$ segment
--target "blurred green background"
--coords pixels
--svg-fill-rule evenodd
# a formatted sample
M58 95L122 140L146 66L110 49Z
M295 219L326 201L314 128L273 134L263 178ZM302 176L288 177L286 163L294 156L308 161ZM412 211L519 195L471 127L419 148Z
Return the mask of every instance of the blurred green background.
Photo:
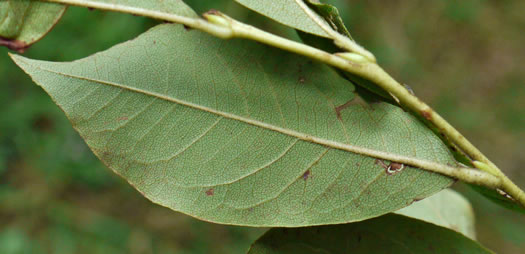
M235 227L205 223L151 203L99 162L72 128L65 116L44 92L7 58L7 48L0 49L0 253L242 253L265 229ZM525 103L525 68L522 63L525 56L525 1L447 0L422 1L408 0L384 1L333 1L328 1L338 6L354 38L376 55L379 61L395 78L411 86L417 94L453 124L521 186L525 187ZM26 57L56 61L70 61L84 57L134 37L159 22L124 14L91 11L85 8L71 7L54 30L25 53ZM463 185L454 186L471 200L477 215L478 238L484 245L498 253L525 253L525 216L505 210L489 202ZM213 7L242 20L256 22L257 16L230 1L212 1L192 0L187 2L200 13Z

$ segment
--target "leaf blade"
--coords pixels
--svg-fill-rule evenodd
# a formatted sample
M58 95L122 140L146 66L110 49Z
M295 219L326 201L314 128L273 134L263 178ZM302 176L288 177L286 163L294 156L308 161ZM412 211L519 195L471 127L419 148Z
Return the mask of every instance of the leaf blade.
M287 229L277 228L271 229L253 244L248 253L253 254L302 253L354 253L358 254L365 253L478 253L493 253L477 243L454 231L428 223L399 215L389 214L374 219L350 224Z
M295 0L277 0L272 2L272 4L268 4L260 1L246 0L237 0L235 1L252 10L270 18L278 22L296 29L325 38L331 38L331 36L325 31L306 13L302 9L296 2Z
M28 0L8 0L0 2L0 20L3 20L0 24L0 46L7 46L8 48L22 52L31 45L39 40L47 34L60 19L67 8L61 5L50 3L46 3Z
M434 224L438 226L445 227L458 232L474 240L476 239L476 234L474 224L474 212L472 207L468 201L458 193L450 189L446 189L438 193L395 212L395 213L417 219Z
M417 198L425 197L451 184L450 178L409 167L399 174L387 175L384 167L373 157L349 152L341 148L352 147L384 153L390 153L443 163L455 163L448 151L435 136L413 117L397 108L386 104L376 104L373 110L354 104L338 112L335 107L353 99L352 87L334 72L307 59L245 41L224 41L193 31L186 31L180 26L165 25L158 27L134 40L88 58L71 63L54 63L31 60L15 56L14 60L42 86L63 110L89 146L106 165L125 178L152 201L201 219L220 223L256 226L297 226L347 222L369 218L404 207Z

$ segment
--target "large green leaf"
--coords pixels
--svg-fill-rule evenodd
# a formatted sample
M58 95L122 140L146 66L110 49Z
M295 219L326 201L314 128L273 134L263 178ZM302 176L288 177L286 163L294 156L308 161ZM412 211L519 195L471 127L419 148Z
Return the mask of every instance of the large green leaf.
M241 40L224 41L194 30L187 31L179 25L161 25L136 39L90 57L70 63L56 63L32 60L17 56L12 57L45 90L64 111L85 141L102 161L154 202L201 219L221 223L257 226L299 226L358 221L397 210L449 186L453 180L441 175L410 167L393 174L385 169L389 163L382 156L393 155L451 165L455 162L447 149L433 133L411 115L389 104L381 103L372 106L352 105L353 87L329 68L305 58L253 42Z
M275 228L270 230L254 243L248 253L253 254L276 254L281 253L291 254L295 253L306 254L334 254L341 253L364 254L372 254L376 253L387 254L412 253L457 254L484 254L493 253L474 241L454 231L418 220L409 218L399 215L390 214L378 218L350 224L299 228Z
M0 2L0 46L6 46L14 50L22 51L40 39L48 33L59 20L67 7L61 5L50 3L46 3L28 0L5 0Z
M415 218L457 231L472 239L476 238L474 223L474 212L469 202L462 196L454 191L446 188L445 190L413 204L396 212L395 213Z

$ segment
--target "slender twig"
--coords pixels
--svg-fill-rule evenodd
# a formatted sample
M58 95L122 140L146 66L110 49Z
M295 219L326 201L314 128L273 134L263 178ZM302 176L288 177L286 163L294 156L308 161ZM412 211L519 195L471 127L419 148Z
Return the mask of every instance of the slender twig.
M430 107L412 94L402 85L395 80L373 61L356 63L340 56L334 55L310 46L283 38L237 21L219 12L214 12L203 15L209 20L181 16L160 11L147 10L119 4L112 4L89 0L42 0L45 1L87 7L110 11L128 13L181 24L206 32L218 37L226 39L235 37L248 39L260 42L314 59L370 80L397 98L402 105L419 114L430 122L454 144L458 147L474 161L477 168L485 172L476 171L480 174L471 174L465 175L439 172L463 181L473 183L495 189L500 189L508 194L517 202L525 207L525 193L516 185L495 165L460 133ZM443 171L442 169L423 168L435 172ZM466 168L457 168L458 172Z

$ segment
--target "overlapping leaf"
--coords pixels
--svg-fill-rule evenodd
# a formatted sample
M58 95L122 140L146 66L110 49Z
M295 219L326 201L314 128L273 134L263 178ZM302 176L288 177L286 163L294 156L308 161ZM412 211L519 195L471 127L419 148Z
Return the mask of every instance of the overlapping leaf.
M477 243L454 231L418 220L399 215L390 214L378 218L350 224L326 226L287 229L279 228L272 229L255 242L248 253L253 254L311 254L318 253L329 254L346 253L359 254L382 253L380 254L419 253L448 254L453 253L462 254L486 254L493 253Z
M418 219L451 229L460 233L470 238L475 240L476 236L474 224L474 212L469 202L459 194L454 191L449 189L446 189L423 200L416 202L413 204L396 212L396 213Z
M291 27L302 31L308 33L327 38L331 37L321 28L318 23L313 20L308 16L297 2L303 0L273 0L270 5L268 2L255 0L235 0L239 3L278 22Z
M433 133L412 116L398 108L385 103L370 106L352 105L353 87L330 69L305 58L248 41L224 41L193 30L188 31L177 25L162 25L131 41L90 57L72 63L57 63L37 61L15 56L14 60L41 85L64 111L89 146L104 163L127 180L152 201L204 220L230 224L258 226L300 226L339 223L362 220L399 209L436 192L451 184L452 180L441 175L409 167L393 173L385 170L390 162L367 155L371 150L446 164L455 163L447 149Z
M6 0L0 2L0 46L6 46L14 50L22 51L40 39L48 33L59 20L67 7L61 5L50 3L46 3L29 0Z

